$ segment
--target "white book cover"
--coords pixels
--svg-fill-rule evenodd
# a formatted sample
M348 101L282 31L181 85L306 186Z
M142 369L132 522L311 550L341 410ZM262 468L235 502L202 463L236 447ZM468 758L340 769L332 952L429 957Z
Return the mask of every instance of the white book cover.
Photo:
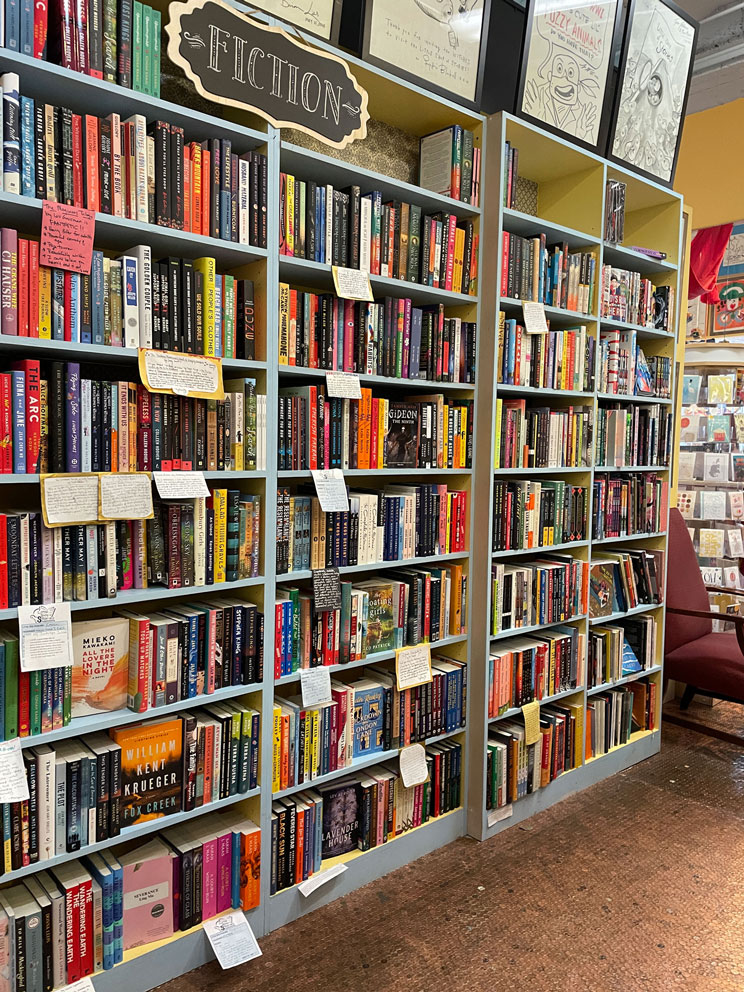
M194 554L195 576L194 585L198 587L205 585L206 571L206 498L195 498L194 503Z
M0 76L0 82L3 103L2 114L5 124L10 119L14 119L16 136L11 140L10 128L4 133L3 156L3 180L5 193L21 194L21 171L20 167L21 157L20 138L21 118L19 92L20 82L18 73L8 72ZM13 158L13 166L9 168L9 158Z
M120 260L122 265L122 310L124 339L122 344L127 348L136 349L140 348L140 322L138 260L133 256L121 256Z
M370 198L363 196L360 200L360 235L359 258L359 267L361 271L370 273L371 257L371 211L372 207Z
M144 115L135 114L124 123L134 123L134 163L135 167L133 171L134 186L133 191L133 203L136 209L136 219L138 223L148 223L149 217L147 198L147 148L146 139L147 123Z
M67 848L66 797L67 765L65 758L61 753L55 756L55 851L57 855L65 853Z
M30 522L28 513L22 513L20 516L20 530L21 560L22 564L21 573L21 605L31 605L30 553Z
M139 330L137 343L134 347L152 348L153 344L152 301L152 262L151 249L149 245L138 245L130 249L129 255L137 261L136 281Z
M250 240L250 161L240 158L239 164L238 207L239 211L238 222L238 239L241 244L249 244Z
M117 571L116 548L116 522L110 521L105 524L106 568L106 586L109 599L116 597L117 591Z
M54 528L52 532L54 545L53 551L54 583L54 593L53 602L63 602L63 537L62 528Z
M333 254L332 250L333 246L333 220L334 188L330 184L325 187L326 195L325 228L325 235L324 239L325 245L325 263L330 265L332 262Z

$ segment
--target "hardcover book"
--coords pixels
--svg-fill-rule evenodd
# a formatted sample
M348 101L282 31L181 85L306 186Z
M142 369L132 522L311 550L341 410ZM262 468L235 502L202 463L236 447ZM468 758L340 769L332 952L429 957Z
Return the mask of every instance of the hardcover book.
M383 751L384 701L384 691L383 686L370 679L364 679L352 684L354 695L353 725L354 729L353 756L355 758Z
M123 937L125 950L171 936L173 932L173 906L172 887L173 871L172 850L161 840L156 838L144 845L135 848L119 857L123 870Z
M612 609L614 591L614 561L596 561L591 563L589 594L589 614L591 618L610 616Z
M110 736L121 748L121 828L180 812L182 804L182 720L174 719L111 729Z
M72 624L74 663L72 669L72 709L71 714L73 718L94 715L101 712L118 710L126 707L128 674L129 632L128 619L112 618L100 620L76 622Z
M361 787L359 781L351 777L318 789L323 798L322 859L332 858L357 849L360 831L360 809Z

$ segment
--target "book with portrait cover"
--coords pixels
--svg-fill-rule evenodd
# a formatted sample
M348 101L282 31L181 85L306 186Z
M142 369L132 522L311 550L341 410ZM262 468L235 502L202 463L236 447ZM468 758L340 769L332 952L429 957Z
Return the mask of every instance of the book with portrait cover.
M72 627L74 661L71 676L71 718L94 715L101 712L123 709L127 704L128 661L129 645L129 621L123 618L112 618L100 620L73 622Z
M323 801L322 859L335 857L357 849L360 830L360 808L361 784L356 778L350 777L319 788Z
M121 748L121 828L180 812L182 804L182 770L183 732L181 718L149 722L110 730L109 735Z

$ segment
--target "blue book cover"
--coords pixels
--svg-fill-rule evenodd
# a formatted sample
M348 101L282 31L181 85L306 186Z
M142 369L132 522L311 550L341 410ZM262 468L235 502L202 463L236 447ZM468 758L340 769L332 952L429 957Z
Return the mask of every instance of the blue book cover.
M33 58L34 40L34 0L21 0L20 11L20 53Z
M5 34L4 43L6 47L14 51L20 51L20 19L19 0L5 0Z
M64 340L64 313L65 309L64 270L54 268L52 271L52 340Z
M70 323L71 335L70 339L72 343L80 343L80 327L81 323L80 300L80 274L71 272L68 274L70 282Z
M384 688L371 680L366 679L353 684L354 696L353 726L354 730L353 758L383 751L384 713Z
M94 855L89 858L84 859L85 866L101 887L102 893L103 954L103 964L104 970L110 970L114 965L114 875L100 855Z
M3 174L4 192L21 194L21 116L19 94L19 75L8 71L0 76L0 87L2 91L3 135ZM14 9L18 11L17 3ZM6 33L8 28L6 20Z
M34 124L35 108L33 99L26 97L21 97L21 120L22 178L22 195L28 197L35 197L36 193L35 186L35 153Z
M231 904L233 909L240 909L240 863L241 841L241 834L239 830L232 833L231 856Z
M81 472L80 404L80 364L71 362L67 364L66 377L66 472Z
M25 382L25 373L21 371L12 371L12 410L13 432L13 473L23 475L26 471Z
M92 255L91 286L91 322L92 344L104 345L104 257L102 251L94 250Z
M622 667L622 677L643 670L632 647L628 641L624 638L623 646Z
M109 850L101 853L114 876L113 893L113 913L114 919L113 923L114 937L114 964L122 963L123 955L123 870L117 858Z

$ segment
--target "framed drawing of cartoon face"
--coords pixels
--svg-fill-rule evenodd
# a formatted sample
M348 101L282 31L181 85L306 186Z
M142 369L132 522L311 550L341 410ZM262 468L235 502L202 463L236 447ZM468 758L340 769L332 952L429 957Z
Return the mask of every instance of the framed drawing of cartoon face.
M363 59L469 108L477 109L481 94L491 0L366 0L363 48Z
M590 3L560 6L555 0L529 0L516 109L518 115L557 135L592 151L603 150L610 99L608 80L612 67L613 45L623 9L620 0L596 0Z
M698 30L698 24L671 0L631 0L628 24L624 40L618 88L607 155L610 159L664 185L672 187L686 108Z

